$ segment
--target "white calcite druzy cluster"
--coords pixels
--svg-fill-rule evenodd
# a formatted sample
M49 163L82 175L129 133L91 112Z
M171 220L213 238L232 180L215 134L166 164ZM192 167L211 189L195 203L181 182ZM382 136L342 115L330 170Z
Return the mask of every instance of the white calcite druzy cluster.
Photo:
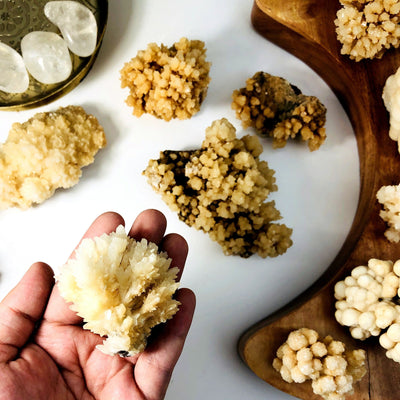
M96 47L98 30L95 16L86 6L77 1L49 1L44 8L44 15L60 30L61 36L55 32L33 31L24 36L21 41L21 50L22 56L9 46L0 42L0 90L10 93L23 93L29 87L29 77L28 72L38 81L45 84L54 84L66 80L72 72L72 65L70 51L80 57L88 57L93 53Z
M82 107L72 105L52 111L38 113L25 122L13 124L5 142L0 144L0 210L15 207L26 209L36 204L40 204L53 195L58 188L67 189L77 184L82 174L82 168L93 163L95 156L99 150L106 146L106 139L104 130L95 116L87 113Z
M71 303L70 308L83 318L84 328L104 337L103 344L96 346L103 353L111 355L117 354L122 357L128 357L143 351L147 344L147 340L153 327L170 319L178 310L180 303L172 297L180 284L176 281L179 268L170 266L171 260L165 252L160 252L156 244L149 242L145 239L137 241L126 234L124 226L120 225L114 232L91 239L87 238L83 240L72 258L61 268L57 279L60 292L64 299Z

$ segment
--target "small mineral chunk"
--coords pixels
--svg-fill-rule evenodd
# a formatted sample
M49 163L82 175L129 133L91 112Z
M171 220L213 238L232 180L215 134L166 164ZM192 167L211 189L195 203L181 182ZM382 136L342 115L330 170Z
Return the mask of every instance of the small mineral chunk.
M137 118L146 113L167 121L175 118L182 119L190 118L199 111L202 103L206 96L210 80L209 73L211 64L206 61L206 50L204 42L197 40L190 40L182 37L179 42L174 43L170 48L163 44L159 46L155 43L150 43L146 50L140 50L135 57L125 64L121 71L121 87L129 89L130 93L126 101L127 105L133 107L133 113Z
M337 12L337 17L335 21L337 37L342 46L341 53L358 62L364 59L380 59L389 48L397 48L400 44L400 0L340 0L342 7Z
M346 350L345 344L339 341L335 340L329 335L324 338L320 338L318 333L314 330L307 328L301 328L290 333L286 341L277 350L276 357L273 361L273 368L280 373L282 379L289 383L302 383L311 380L313 392L326 400L345 400L346 396L354 393L353 384L361 379L366 373L365 363L366 355L365 350Z
M150 161L144 173L153 189L160 194L169 207L178 213L179 218L188 225L208 233L211 239L219 243L226 255L238 255L246 258L255 253L262 257L274 257L285 253L292 244L291 236L292 230L285 225L274 223L282 217L272 201L265 202L270 192L277 190L273 170L269 168L267 162L258 159L262 151L262 147L257 137L248 135L239 140L236 136L236 129L225 118L214 122L206 131L206 137L200 149L189 151L162 151L159 159Z
M69 188L77 184L82 173L81 168L93 163L95 154L107 144L103 128L95 117L86 113L82 107L74 106L68 106L53 112L38 113L26 122L13 124L5 143L0 145L0 209L5 209L11 207L28 208L35 204L39 204L52 196L57 188Z
M21 55L11 47L5 44L0 42L0 90L9 93L23 93L28 89L29 83L29 76Z
M58 27L71 52L81 57L86 57L91 55L95 51L97 40L97 33L98 29L95 17L89 8L76 1L50 1L45 4L44 11L45 15L52 23Z
M21 42L21 46L22 56L26 67L30 74L38 81L45 84L54 84L66 80L70 75L72 71L72 64L70 54L66 42L60 36L55 33L51 32L34 31L24 36Z
M234 91L232 96L233 100L232 107L236 112L236 116L241 120L244 128L253 127L259 135L273 138L273 148L285 147L288 139L300 138L308 143L310 151L317 150L324 142L326 138L325 126L326 118L326 107L314 96L306 96L296 87L283 78L274 76L264 72L258 72L246 81L246 87Z
M170 268L171 260L166 253L160 252L155 244L145 240L137 241L127 235L123 226L119 226L115 232L91 239L84 239L71 259L61 268L57 277L60 293L66 301L73 304L69 307L83 318L84 328L102 336L107 336L97 348L106 354L112 355L117 354L122 357L128 357L143 351L147 344L147 340L153 327L170 319L178 310L180 303L172 297L179 285L177 280L178 267Z
M382 347L386 349L386 356L396 362L400 364L400 320L399 323L393 324L389 328L385 333L381 335L379 341Z
M353 337L357 339L364 340L371 336L376 336L380 335L382 330L386 329L400 317L397 311L396 303L398 299L397 295L400 285L400 278L395 272L393 262L375 259L370 259L367 266L359 266L353 269L350 275L343 280L336 283L335 288L336 308L335 318L341 325L348 326Z
M353 269L350 275L343 280L336 283L335 288L336 308L335 317L340 324L349 327L351 335L356 339L363 340L373 336L379 336L379 343L387 350L386 356L400 363L400 261L395 262L376 259L370 259L367 266L359 266Z
M390 124L389 135L392 140L397 141L399 153L400 151L400 68L398 68L396 72L388 77L385 83L382 95L383 100L386 108L390 116Z
M400 243L400 185L388 185L386 186L382 186L378 191L376 195L378 202L383 206L379 214L380 216L387 225L387 228L384 234L389 241L393 243Z

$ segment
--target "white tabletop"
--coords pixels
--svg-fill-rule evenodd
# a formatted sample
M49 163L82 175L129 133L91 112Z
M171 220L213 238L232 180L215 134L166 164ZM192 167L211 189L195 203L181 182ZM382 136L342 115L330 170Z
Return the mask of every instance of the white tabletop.
M171 400L202 400L207 399L254 400L259 399L288 400L293 398L278 391L255 376L242 362L236 352L237 339L247 328L285 304L308 287L329 265L341 247L350 228L357 205L359 190L359 164L356 143L351 126L341 106L328 86L306 65L258 35L251 26L250 16L253 0L144 0L110 0L108 26L100 53L91 72L79 86L60 99L39 109L20 112L0 112L0 142L5 140L12 122L28 120L35 112L52 110L71 104L80 105L97 117L105 129L109 145L97 155L94 164L84 169L81 181L72 189L59 191L43 204L26 211L15 209L0 211L0 297L4 296L33 261L45 261L55 268L62 265L92 220L103 211L113 210L123 214L128 226L140 211L147 208L157 208L167 215L169 232L178 232L188 240L190 251L182 284L193 289L197 296L197 309L184 351L175 370L167 396ZM168 149L177 150L198 148L203 140L205 129L215 120L226 116L238 131L238 136L255 133L250 129L244 131L230 106L232 91L244 86L245 80L259 70L284 77L308 95L317 95L327 108L327 140L320 150L310 153L305 143L290 143L283 149L273 150L269 140L263 139L264 152L262 156L276 172L278 191L271 195L283 217L282 222L293 228L293 245L286 254L274 259L262 259L256 256L246 259L223 255L219 246L202 233L186 226L153 191L141 174L149 159L158 157L160 151ZM147 115L136 119L124 102L128 93L120 88L119 71L123 64L152 42L170 45L184 36L206 42L208 60L212 62L209 91L200 112L188 120L166 122Z

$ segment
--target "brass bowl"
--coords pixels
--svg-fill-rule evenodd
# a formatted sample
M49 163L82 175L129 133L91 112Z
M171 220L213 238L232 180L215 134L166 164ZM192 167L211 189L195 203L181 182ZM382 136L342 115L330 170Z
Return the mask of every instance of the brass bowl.
M91 10L95 16L98 28L97 44L95 50L91 56L83 58L75 55L70 52L72 63L72 72L68 79L62 82L55 84L44 84L39 82L30 75L30 81L28 89L23 93L6 93L0 90L0 110L14 111L18 111L36 107L49 103L69 92L79 84L87 74L95 61L105 33L108 14L108 1L104 0L76 0ZM23 37L28 33L34 31L47 31L59 33L58 28L48 20L44 13L44 7L48 0L15 0L11 1L0 1L0 41L10 46L20 53L20 44Z

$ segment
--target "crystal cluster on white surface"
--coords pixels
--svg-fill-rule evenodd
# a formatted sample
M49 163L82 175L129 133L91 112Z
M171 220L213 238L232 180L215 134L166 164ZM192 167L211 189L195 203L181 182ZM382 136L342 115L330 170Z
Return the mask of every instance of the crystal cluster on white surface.
M72 64L70 55L65 41L58 35L52 32L47 32L33 31L24 36L21 42L21 49L23 58L27 69L34 78L40 82L47 84L52 84L63 81L68 78L72 71Z
M91 55L95 49L97 38L97 26L95 18L92 12L85 6L75 1L51 1L46 4L44 8L44 12L46 16L52 23L58 27L71 52L81 57L86 57Z
M25 66L24 61L19 53L11 47L5 44L0 42L0 90L9 93L22 93L29 87L29 77Z
M28 72L38 81L45 84L54 84L66 80L72 72L72 63L69 51L80 57L88 57L95 51L97 40L97 23L94 15L87 7L76 1L49 1L44 8L44 13L51 22L59 28L62 36L52 32L37 31L29 33L22 38L21 45L22 56L12 48L0 42L0 90L10 93L22 93L26 91L29 85L29 77Z

